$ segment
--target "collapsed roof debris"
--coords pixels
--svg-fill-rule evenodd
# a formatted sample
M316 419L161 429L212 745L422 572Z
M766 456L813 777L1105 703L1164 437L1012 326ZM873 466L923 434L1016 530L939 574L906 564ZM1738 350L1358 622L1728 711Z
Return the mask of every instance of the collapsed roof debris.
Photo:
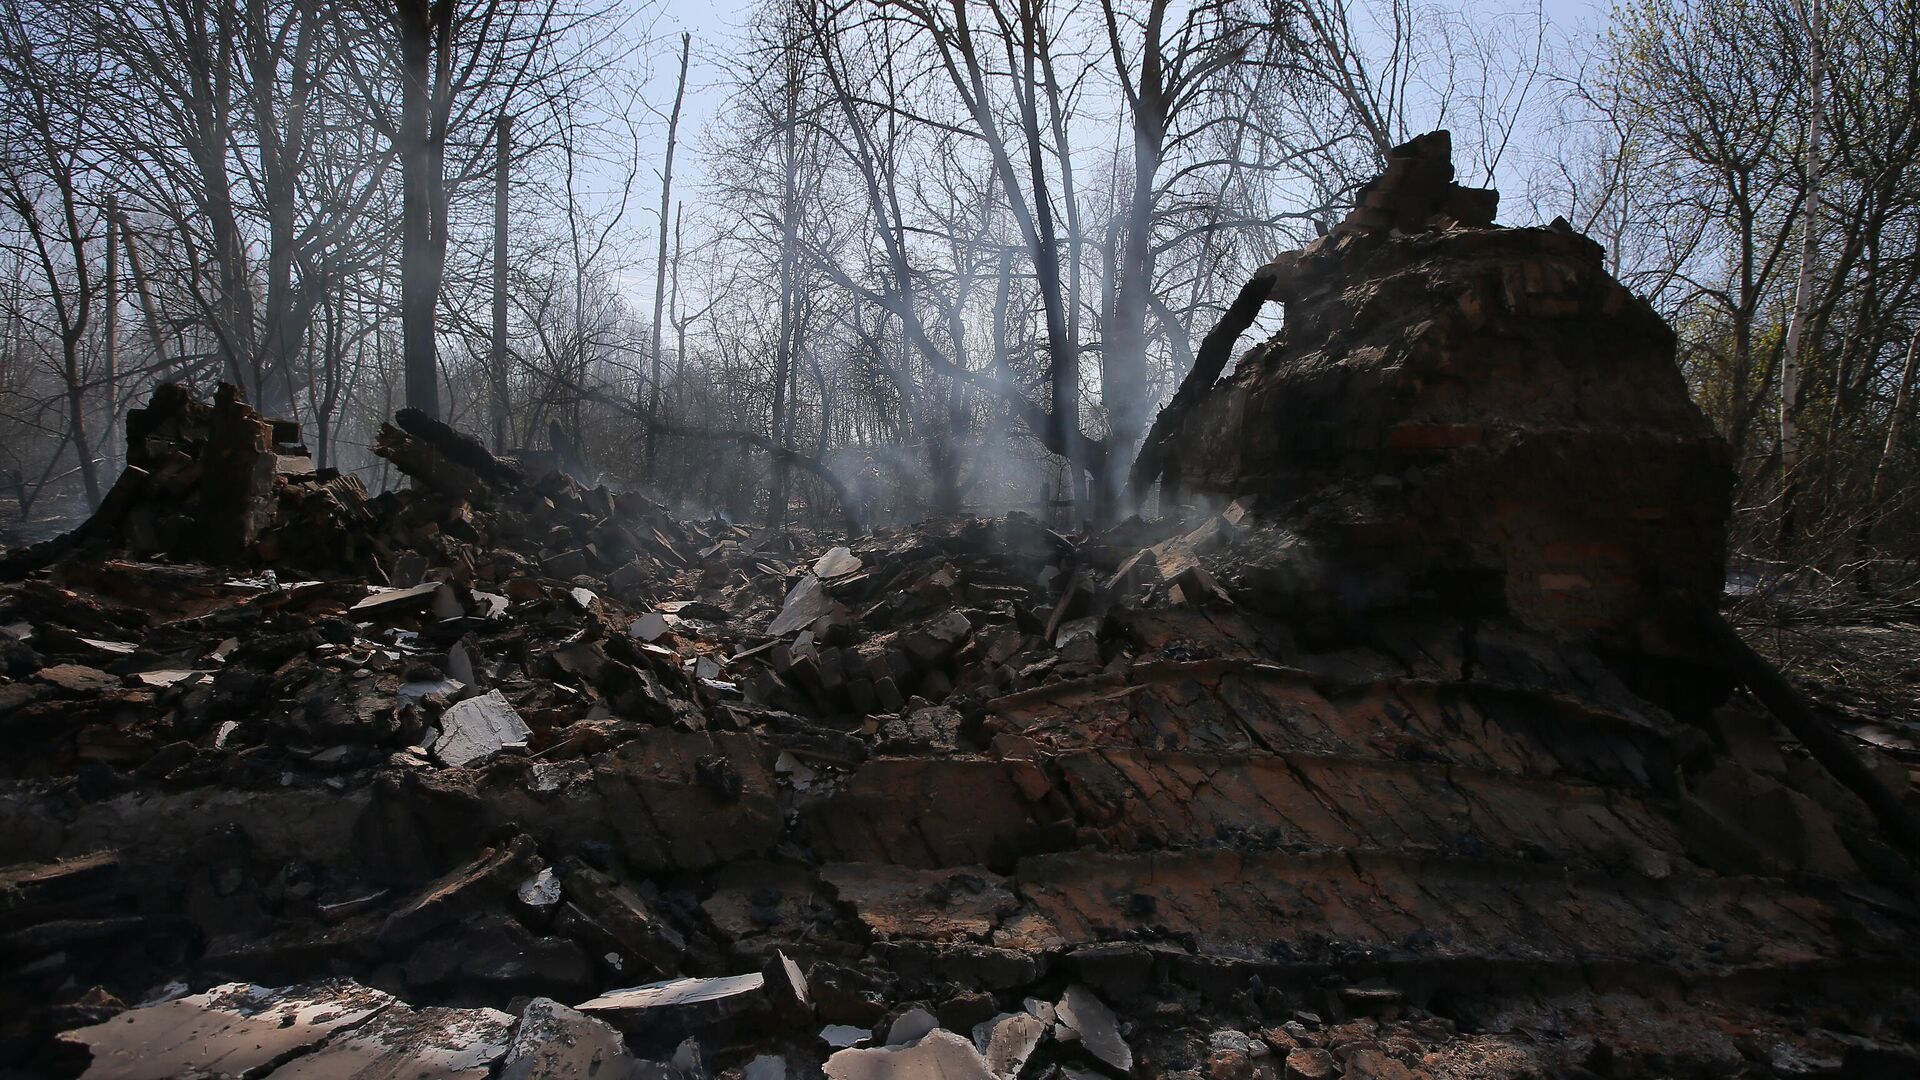
M1727 503L1723 455L1673 376L1665 327L1605 274L1596 248L1564 230L1493 228L1491 195L1452 187L1443 138L1406 146L1348 224L1262 276L1248 295L1287 302L1287 328L1216 388L1207 377L1164 415L1158 478L1226 505L1065 537L1020 514L837 537L676 520L644 500L529 471L446 427L403 413L380 447L418 486L375 497L306 461L295 433L226 396L207 407L167 388L129 422L129 469L96 519L69 539L11 557L0 599L1 862L5 1059L65 1074L647 1076L662 1080L1442 1077L1898 1074L1916 1068L1914 866L1866 804L1744 696L1693 615L1716 596ZM1860 768L1913 805L1906 770L1876 752Z

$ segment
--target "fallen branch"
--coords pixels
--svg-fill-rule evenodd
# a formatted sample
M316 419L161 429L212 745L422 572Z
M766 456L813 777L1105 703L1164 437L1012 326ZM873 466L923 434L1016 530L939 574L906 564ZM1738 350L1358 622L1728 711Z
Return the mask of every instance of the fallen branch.
M1736 676L1807 749L1826 771L1863 801L1887 831L1909 853L1920 856L1920 823L1897 795L1881 782L1840 733L1816 716L1803 698L1777 669L1750 646L1716 610L1702 613L1701 624L1711 642L1719 649Z

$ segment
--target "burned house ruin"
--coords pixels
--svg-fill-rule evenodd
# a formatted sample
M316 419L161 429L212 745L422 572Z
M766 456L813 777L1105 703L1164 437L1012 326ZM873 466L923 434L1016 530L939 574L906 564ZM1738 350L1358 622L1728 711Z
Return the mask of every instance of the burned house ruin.
M1166 513L1069 536L1015 514L839 537L676 519L646 500L533 470L417 413L398 416L378 448L414 485L380 495L312 466L291 431L227 396L207 406L166 387L128 421L128 467L92 522L65 540L8 556L0 600L0 727L8 740L0 819L6 1058L22 1073L79 1075L657 1077L1003 1080L1914 1075L1919 920L1907 769L1856 745L1850 771L1738 685L1754 680L1714 633L1730 492L1726 456L1673 369L1671 332L1572 229L1494 226L1492 194L1455 186L1443 133L1403 146L1345 224L1262 272L1236 306L1285 303L1281 335L1182 387L1148 444Z

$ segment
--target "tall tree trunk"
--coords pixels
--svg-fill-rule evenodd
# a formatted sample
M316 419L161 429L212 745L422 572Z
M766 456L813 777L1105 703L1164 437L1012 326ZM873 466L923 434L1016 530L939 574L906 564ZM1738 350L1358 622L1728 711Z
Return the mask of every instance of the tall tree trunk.
M656 457L658 417L661 402L663 323L667 278L668 237L667 225L671 204L671 189L678 128L687 81L691 35L683 32L679 74L674 102L670 114L663 166L654 298L651 331L651 386L648 404L644 459L648 474L652 474Z
M783 89L782 146L783 181L781 249L779 253L779 321L772 415L772 433L775 446L767 525L777 527L786 523L788 463L792 451L789 384L793 382L796 363L796 258L798 218L798 96L800 92L798 62L791 44L786 59L786 81Z
M507 314L508 298L507 247L508 243L509 173L511 142L511 117L504 113L497 120L495 136L495 173L491 321L491 342L489 364L489 382L492 449L497 454L505 453L508 424Z
M440 270L434 253L434 167L436 159L431 142L433 54L435 22L433 0L397 0L395 10L402 78L401 115L398 131L402 175L401 306L405 403L432 418L440 418L435 330L435 319Z
M1885 441L1880 451L1873 470L1867 508L1859 535L1860 546L1864 547L1870 542L1872 531L1889 495L1893 479L1891 464L1897 455L1904 433L1904 428L1917 368L1920 364L1920 328L1916 328L1908 349L1893 403Z
M117 476L119 471L117 450L118 436L119 358L118 354L119 264L116 226L119 216L117 196L110 194L106 198L104 239L105 243L105 293L103 315L103 386L105 406L104 430L107 449L106 462L108 476Z
M1797 422L1804 381L1801 352L1814 304L1814 276L1818 250L1821 203L1820 177L1824 112L1824 61L1821 37L1821 0L1793 0L1793 7L1808 45L1807 88L1809 104L1806 143L1803 149L1806 188L1802 218L1802 241L1793 307L1785 339L1781 368L1780 433L1781 476L1783 488L1779 536L1782 543L1794 540L1797 529L1797 494L1800 483L1801 446Z
M282 27L269 28L266 4L246 4L246 59L250 67L249 92L257 138L260 183L267 228L265 312L252 402L267 416L291 412L294 401L294 370L302 354L313 308L294 276L299 239L297 171L305 131L306 103L311 92L309 65L314 13L310 3L297 3ZM284 83L287 87L284 107L275 90Z

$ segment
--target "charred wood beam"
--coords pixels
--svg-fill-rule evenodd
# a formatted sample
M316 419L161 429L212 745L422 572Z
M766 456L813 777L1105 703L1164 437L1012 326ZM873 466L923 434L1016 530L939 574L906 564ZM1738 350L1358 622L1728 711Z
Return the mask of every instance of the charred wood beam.
M383 424L375 442L375 453L394 463L405 474L438 491L479 503L491 502L496 487L517 487L528 482L524 471L514 463L494 456L477 440L411 407L400 410L393 424Z
M1248 280L1215 327L1204 338L1192 366L1168 405L1159 412L1132 466L1129 482L1134 499L1139 501L1166 470L1168 441L1186 416L1210 392L1232 354L1233 347L1272 296L1278 272L1274 263L1267 265Z

